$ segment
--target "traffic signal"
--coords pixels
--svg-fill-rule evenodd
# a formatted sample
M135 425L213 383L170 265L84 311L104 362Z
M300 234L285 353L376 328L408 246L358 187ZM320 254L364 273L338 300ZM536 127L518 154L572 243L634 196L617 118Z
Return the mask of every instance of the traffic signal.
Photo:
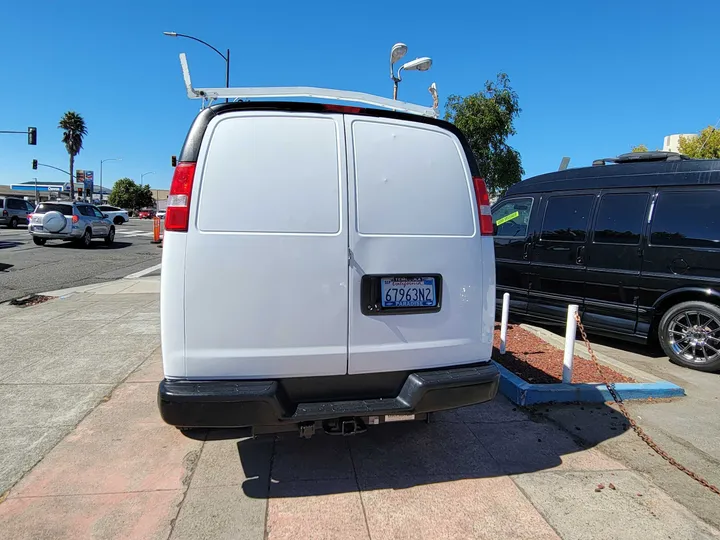
M81 196L83 195L83 188L78 188L78 195Z
M33 127L28 127L28 144L31 145L36 145L37 143L37 128Z
M177 163L177 157L173 155L172 157L171 155L171 163L172 167L176 167Z
M37 170L38 168L38 161L37 159L33 159L32 162L32 168L33 170Z

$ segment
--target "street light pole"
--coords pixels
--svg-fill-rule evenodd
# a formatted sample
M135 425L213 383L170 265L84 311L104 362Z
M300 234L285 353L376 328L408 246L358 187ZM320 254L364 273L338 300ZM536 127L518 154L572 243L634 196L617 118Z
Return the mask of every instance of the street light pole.
M103 204L103 163L107 161L120 161L123 159L121 158L108 158L101 160L100 173L100 204Z
M198 38L192 36L179 33L175 32L163 32L164 35L171 37L181 37L193 40L198 42L208 47L217 53L226 63L226 88L229 88L230 70L230 50L228 47L226 55L224 55L217 49L208 43ZM226 103L229 101L226 97Z
M398 70L396 75L394 71L394 64L404 56L407 52L407 46L403 43L397 43L391 48L390 63L390 76L393 83L393 99L397 100L399 82L402 82L401 73L404 70L408 70L427 71L432 66L432 59L428 57L416 58L418 59L403 64Z

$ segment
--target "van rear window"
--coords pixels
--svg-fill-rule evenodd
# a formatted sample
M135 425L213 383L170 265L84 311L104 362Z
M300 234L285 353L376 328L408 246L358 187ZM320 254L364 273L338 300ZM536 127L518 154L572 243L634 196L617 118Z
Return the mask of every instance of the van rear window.
M471 237L475 232L474 213L474 201L471 197L471 179L463 149L453 135L439 128L403 121L357 118L352 121L352 138L354 145L354 161L357 225L360 234L377 235L447 236Z
M66 216L73 216L72 206L63 204L41 203L34 211L35 214L44 214L51 211L56 211Z
M201 180L197 225L201 231L291 234L335 234L340 231L341 172L340 157L341 128L331 116L282 116L257 114L252 116L232 117L220 120L212 132Z
M665 246L716 248L720 247L720 217L717 211L720 206L720 190L689 190L687 191L661 191L658 197L652 218L650 242L654 245Z

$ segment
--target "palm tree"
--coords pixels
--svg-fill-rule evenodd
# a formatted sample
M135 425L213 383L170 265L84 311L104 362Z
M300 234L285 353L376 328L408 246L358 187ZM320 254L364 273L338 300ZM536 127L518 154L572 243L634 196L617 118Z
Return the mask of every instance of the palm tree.
M71 200L75 200L74 177L74 163L75 157L82 148L84 136L88 134L84 119L77 113L73 111L69 111L64 114L59 123L58 128L63 130L62 142L64 143L70 158L70 164L69 168L70 178L70 188Z

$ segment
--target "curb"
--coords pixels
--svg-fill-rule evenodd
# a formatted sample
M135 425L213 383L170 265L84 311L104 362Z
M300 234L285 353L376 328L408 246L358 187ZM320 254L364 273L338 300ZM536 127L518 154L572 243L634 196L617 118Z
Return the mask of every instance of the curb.
M524 406L550 402L559 403L583 402L592 403L613 401L612 396L604 384L581 383L577 384L532 384L525 381L499 364L493 361L500 373L500 380L499 389L500 393L518 405ZM685 395L685 390L681 387L667 381L659 381L651 383L615 383L615 389L619 397L623 400L681 397Z

